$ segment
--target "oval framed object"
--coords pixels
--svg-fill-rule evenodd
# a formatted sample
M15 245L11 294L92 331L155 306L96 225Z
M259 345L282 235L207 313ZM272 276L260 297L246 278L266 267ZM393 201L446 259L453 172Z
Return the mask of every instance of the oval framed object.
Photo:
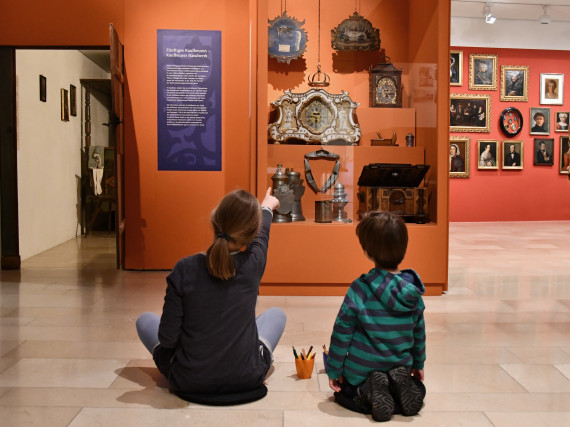
M517 135L522 130L523 124L523 119L522 115L520 111L514 107L508 107L501 113L500 120L500 127L503 133L508 137L513 137Z
M306 31L302 27L306 21L301 22L292 17L288 17L286 11L281 15L272 20L269 20L268 37L268 55L279 62L283 62L289 64L291 60L300 58L305 51L308 39Z

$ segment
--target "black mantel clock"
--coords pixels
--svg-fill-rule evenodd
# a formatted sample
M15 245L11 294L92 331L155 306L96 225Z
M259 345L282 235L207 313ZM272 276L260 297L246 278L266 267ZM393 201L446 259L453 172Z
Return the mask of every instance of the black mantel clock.
M370 103L370 107L398 108L402 108L402 70L397 68L390 62L390 58L385 56L377 65L369 70L369 81Z

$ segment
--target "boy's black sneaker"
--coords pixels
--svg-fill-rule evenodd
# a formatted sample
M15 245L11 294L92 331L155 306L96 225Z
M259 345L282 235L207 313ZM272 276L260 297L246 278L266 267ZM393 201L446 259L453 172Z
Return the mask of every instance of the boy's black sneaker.
M378 371L373 371L362 386L361 391L363 399L367 400L370 406L370 410L372 417L375 421L389 421L394 413L395 403L389 389L389 379L386 373Z
M421 381L411 376L409 370L404 367L400 367L390 370L388 373L391 388L393 391L394 400L396 401L402 415L409 416L416 415L421 410L426 392L425 387Z

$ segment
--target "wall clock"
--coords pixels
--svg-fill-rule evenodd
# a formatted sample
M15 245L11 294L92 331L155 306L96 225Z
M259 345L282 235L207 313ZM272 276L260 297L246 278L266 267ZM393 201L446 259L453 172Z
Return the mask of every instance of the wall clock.
M402 104L402 78L401 80L402 70L395 67L390 61L389 57L384 57L383 61L373 68L370 69L369 76L370 107L401 108Z
M271 104L278 111L278 118L267 126L270 139L275 143L299 141L312 144L357 145L361 136L360 128L354 117L354 109L361 104L351 100L347 91L339 94L332 94L323 89L317 89L313 88L303 93L294 93L289 90Z
M515 136L521 131L523 124L523 120L521 112L517 109L513 107L508 107L501 113L500 120L500 127L502 131L506 136L511 137Z

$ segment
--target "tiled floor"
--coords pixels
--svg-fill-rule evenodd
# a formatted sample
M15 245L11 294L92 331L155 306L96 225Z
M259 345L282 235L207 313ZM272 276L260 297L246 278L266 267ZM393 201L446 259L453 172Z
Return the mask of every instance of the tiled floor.
M91 237L72 241L23 262L22 272L0 272L0 426L113 426L202 425L265 426L352 426L372 424L371 418L347 411L333 403L320 356L316 361L313 378L299 381L296 376L290 348L326 344L342 297L259 297L259 311L276 304L287 312L289 321L275 356L275 369L267 381L269 393L262 401L230 408L215 408L189 404L168 393L166 386L136 335L133 322L141 311L161 312L165 272L116 272L113 238ZM570 426L570 222L546 222L542 223L463 223L450 225L449 292L442 297L426 297L426 311L428 358L425 371L428 394L421 414L411 418L396 416L388 424L431 426Z

